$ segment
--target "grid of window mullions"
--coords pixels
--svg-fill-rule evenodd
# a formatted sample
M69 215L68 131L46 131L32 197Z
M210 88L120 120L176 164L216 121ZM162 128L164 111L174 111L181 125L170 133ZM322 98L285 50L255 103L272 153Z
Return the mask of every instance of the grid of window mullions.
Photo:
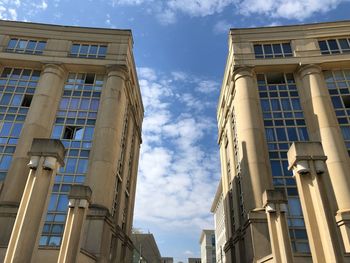
M61 242L68 206L68 194L72 185L83 183L87 172L89 154L92 144L95 123L97 115L99 98L101 93L101 89L103 85L103 81L96 81L102 78L97 75L93 74L70 73L66 84L59 108L56 115L56 123L53 129L51 138L60 138L67 151L65 162L65 166L60 168L55 178L55 182L50 199L46 220L40 240L40 246L59 246ZM97 104L93 108L84 106L80 103L76 103L77 107L71 108L70 101L76 98L79 102L85 99L88 101L96 100ZM66 127L79 127L79 136L74 136L69 139L64 137ZM86 85L80 85L85 82L89 82L91 87L84 91ZM69 101L63 104L62 101Z
M337 71L325 71L324 74L329 93L332 101L337 119L348 151L350 156L350 70L339 70Z
M9 42L6 50L12 52L22 53L37 54L42 54L46 46L46 41L42 41L30 39L23 39L11 38Z
M70 56L82 57L83 58L105 58L106 54L107 47L106 45L92 44L73 44L70 52Z
M273 43L271 44L254 44L254 49L255 57L258 58L274 58L289 57L293 56L291 48L290 43Z
M342 38L340 39L334 39L320 40L318 41L321 52L321 54L333 54L346 53L350 52L350 39L348 38Z
M40 75L40 71L30 69L8 68L4 68L0 76L0 181L4 180L11 162L26 116L28 111L28 107L23 107L21 103L25 94L34 94Z
M280 189L286 192L289 201L288 208L288 222L293 249L298 252L309 252L307 236L303 219L295 181L291 173L288 169L287 152L290 146L293 141L303 141L308 140L307 130L294 81L290 74L278 78L269 78L262 74L258 74L258 82L260 98L264 118L265 134L268 145L270 162L272 171L273 183L276 189ZM269 83L270 80L273 84Z

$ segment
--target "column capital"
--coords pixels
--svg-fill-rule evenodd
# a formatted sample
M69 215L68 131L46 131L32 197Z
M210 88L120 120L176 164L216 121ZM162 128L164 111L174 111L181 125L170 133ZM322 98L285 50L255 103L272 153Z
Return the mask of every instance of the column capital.
M307 75L314 74L320 74L322 73L322 69L319 65L313 64L309 64L305 65L300 65L297 70L296 73L302 78Z
M110 64L112 65L107 65L106 68L107 73L108 77L114 76L119 77L125 80L127 80L128 72L128 70L126 66L124 65L114 64Z
M291 170L295 167L299 170L301 174L309 173L309 167L308 163L310 160L315 161L316 169L319 169L319 173L323 173L326 170L324 162L327 160L327 157L325 156L321 142L294 142L288 151L287 155L288 157L288 169Z
M85 200L89 202L87 203L91 203L91 199L92 191L90 187L85 185L73 185L72 184L71 189L68 195L68 199L83 200Z
M273 189L267 189L263 194L263 205L266 211L270 213L279 211L280 212L286 212L287 210L287 206L286 208L287 203L288 203L286 194L283 190Z
M58 163L62 166L64 166L65 149L61 141L57 139L56 139L34 138L32 144L30 151L28 152L28 156L32 157L35 156L53 157L56 158Z
M253 67L241 66L243 67L233 67L232 70L232 79L234 82L238 80L239 78L246 77L254 77L255 73Z
M42 71L45 73L50 73L55 74L61 78L66 74L67 70L63 63L51 62L43 62L42 65Z

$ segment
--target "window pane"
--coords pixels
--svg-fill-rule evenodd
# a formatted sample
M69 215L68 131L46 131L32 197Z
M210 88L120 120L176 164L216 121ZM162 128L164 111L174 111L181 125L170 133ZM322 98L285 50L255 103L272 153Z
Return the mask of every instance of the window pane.
M9 136L12 125L12 123L8 122L7 122L3 123L3 124L0 134L2 136Z
M50 136L54 139L60 139L61 137L62 132L63 128L63 126L56 125L56 127L55 125L52 132L52 136Z
M5 170L7 170L8 169L10 165L12 160L12 156L8 155L4 155L1 160L0 165L0 169Z
M79 53L80 55L83 54L87 54L88 52L88 50L89 46L87 45L81 45L81 48Z
M275 56L277 54L281 54L282 53L282 49L280 44L273 44L273 49Z
M52 194L50 198L49 206L48 207L48 211L54 211L56 207L56 204L58 195L56 194Z
M99 57L105 57L107 52L107 46L100 46L99 48L99 52L98 53Z
M332 39L327 41L330 49L332 52L333 53L339 53L339 48L337 43L336 40Z
M8 44L8 48L10 49L14 49L16 46L18 40L16 39L11 39Z
M300 202L298 198L289 198L288 200L288 204L290 212L290 215L299 216L303 215L302 214L302 211Z
M349 49L350 47L348 42L347 39L340 39L338 40L341 48L341 49L345 50L343 49Z
M264 44L263 47L265 55L265 57L272 57L272 48L270 44Z
M69 158L68 160L67 158L66 167L66 172L69 173L74 173L77 160L76 158Z
M86 126L84 135L83 139L86 140L92 140L94 131L94 128L92 127L87 127Z
M255 46L254 44L254 49L255 57L257 58L261 58L263 57L263 53L262 46L257 44Z
M283 50L285 54L292 54L292 50L290 44L291 43L283 43L282 46L283 46Z
M42 41L38 42L38 44L36 50L43 51L44 50L46 46L46 42L45 41Z
M35 48L37 41L30 40L28 43L27 48L27 50L29 50L33 51Z
M89 54L92 55L96 55L97 53L98 46L97 45L94 45L90 46Z
M71 54L78 54L80 45L78 44L73 44L71 50Z
M77 173L85 173L87 172L88 164L88 159L80 159L78 163Z
M68 99L67 98L63 98L60 103L60 107L58 108L63 109L67 109L68 107Z
M22 100L22 95L14 95L12 99L11 105L14 106L19 106L21 104Z
M19 49L25 49L27 44L27 40L20 40L17 47Z
M74 140L82 140L84 131L84 128L79 128L77 127L75 131L74 138Z
M345 140L350 140L350 126L342 126L341 129L343 136Z
M274 129L272 128L267 128L265 129L266 137L268 142L273 141L275 141Z
M67 195L60 195L58 199L57 207L57 211L62 211L62 212L67 210L68 206L68 199Z
M272 176L282 176L282 171L281 166L279 161L270 161L271 165L272 172Z
M287 140L285 130L284 128L276 128L277 137L279 141L285 141Z
M14 123L11 134L11 136L15 137L19 137L23 124L24 123Z
M11 99L12 94L6 93L5 93L0 101L0 104L3 105L8 105Z

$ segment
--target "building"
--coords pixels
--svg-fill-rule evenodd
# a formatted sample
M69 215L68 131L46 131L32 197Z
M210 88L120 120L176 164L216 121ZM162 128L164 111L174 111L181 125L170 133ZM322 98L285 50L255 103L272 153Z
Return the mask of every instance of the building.
M211 213L213 213L214 217L214 225L215 237L216 245L215 243L216 251L216 262L219 263L224 263L226 262L225 257L224 247L227 241L226 234L226 228L225 230L226 220L224 210L224 203L222 191L222 184L221 180L220 180L214 199L211 208Z
M202 230L201 236L199 241L201 249L201 261L204 263L215 263L216 261L216 250L215 243L216 245L215 238L215 231L213 230Z
M222 178L222 189L225 209L227 240L224 250L228 262L349 262L345 255L349 250L348 222L345 218L350 207L350 182L349 178L350 164L349 158L350 144L350 21L244 29L231 29L229 36L229 52L217 112Z
M201 259L199 258L188 258L188 263L201 263Z
M141 257L140 262L150 263L163 263L162 258L158 248L158 246L154 237L153 234L147 233L133 233L131 237L132 240L136 250L138 251ZM133 261L135 262L139 262L140 261Z
M174 261L173 257L162 257L161 260L162 263L174 263Z
M0 183L2 187L0 198L0 262L3 262L6 251L15 258L14 262L58 262L58 257L72 255L72 262L130 262L132 253L131 228L132 227L142 123L143 117L143 108L133 56L133 42L131 30L87 28L6 21L0 21L0 128ZM62 150L58 139L66 149L65 158L55 176L55 165L52 166L54 180L41 189L38 184L39 193L26 188L27 179L34 173L40 175L47 167L40 163L33 151L40 148L35 154L42 156L47 151L58 151L55 158L61 157ZM15 220L17 211L26 201L34 208L25 210L23 220L29 224L25 227ZM32 198L34 194L44 193L41 199L40 208L43 212L39 213ZM11 238L12 229L20 229L28 232L13 233ZM43 140L33 141L34 138L49 138L58 140ZM30 235L30 239L22 238Z

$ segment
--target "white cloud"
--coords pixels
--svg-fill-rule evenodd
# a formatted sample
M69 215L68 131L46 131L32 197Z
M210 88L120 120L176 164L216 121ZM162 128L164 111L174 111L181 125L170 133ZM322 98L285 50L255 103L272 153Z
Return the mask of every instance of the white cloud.
M229 33L229 29L233 27L233 25L227 21L225 20L221 20L219 21L214 25L213 29L214 33L219 34L225 33L227 34Z
M344 2L348 2L350 0L203 0L199 1L177 0L112 0L112 5L149 5L150 9L154 11L150 12L155 14L159 21L163 24L170 24L176 22L176 16L178 12L186 14L195 17L202 17L222 12L226 8L232 8L235 12L245 16L249 16L258 14L273 18L282 18L303 20L317 13L325 13L335 8ZM219 21L214 27L214 32L220 33L225 30L230 26L230 23L223 21Z
M210 137L215 141L213 134L216 134L215 118L210 119L201 111L194 112L189 108L179 108L180 103L184 102L182 95L177 87L189 85L196 86L199 81L198 77L189 78L184 72L174 72L166 75L156 72L150 68L139 68L138 71L145 110L145 117L143 127L143 141L141 152L135 211L135 222L154 223L165 228L169 231L173 231L178 228L197 231L201 228L212 226L212 217L209 212L211 202L215 193L219 172L218 154L216 149L209 150L203 148L202 141ZM184 93L195 105L200 99L196 97L194 88L192 93ZM209 99L202 99L202 104L209 103Z
M198 82L198 86L196 88L197 91L204 93L211 93L218 90L220 88L217 82L210 80L202 80Z

